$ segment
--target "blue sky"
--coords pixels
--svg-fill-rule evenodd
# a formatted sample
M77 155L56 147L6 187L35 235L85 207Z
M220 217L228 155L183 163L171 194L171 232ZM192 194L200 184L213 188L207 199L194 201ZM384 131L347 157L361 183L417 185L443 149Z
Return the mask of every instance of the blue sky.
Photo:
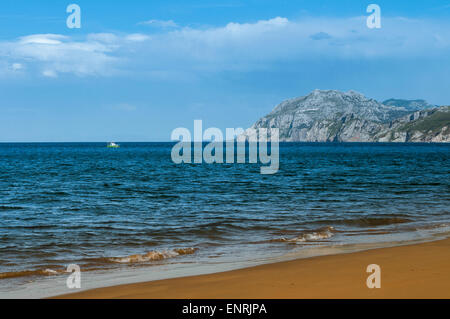
M205 127L248 127L284 99L305 95L314 89L356 90L370 97L382 100L393 97L410 99L423 98L434 104L450 104L450 1L319 1L270 1L266 0L244 1L171 1L48 1L3 0L0 9L0 141L167 141L173 129L180 126L192 128L194 119L202 119ZM366 25L366 8L371 2L381 6L381 29L368 29ZM69 29L66 25L66 6L76 2L81 8L81 29Z

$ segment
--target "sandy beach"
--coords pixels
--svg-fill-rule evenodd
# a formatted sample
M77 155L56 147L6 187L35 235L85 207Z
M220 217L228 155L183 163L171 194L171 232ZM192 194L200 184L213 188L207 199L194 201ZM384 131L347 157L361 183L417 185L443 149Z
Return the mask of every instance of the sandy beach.
M450 238L439 241L395 247L376 249L353 253L316 257L268 264L242 269L218 273L123 285L94 289L56 297L59 298L171 298L181 299L210 298L328 298L450 298ZM381 288L369 289L365 283L370 274L365 271L369 264L378 264L381 268Z

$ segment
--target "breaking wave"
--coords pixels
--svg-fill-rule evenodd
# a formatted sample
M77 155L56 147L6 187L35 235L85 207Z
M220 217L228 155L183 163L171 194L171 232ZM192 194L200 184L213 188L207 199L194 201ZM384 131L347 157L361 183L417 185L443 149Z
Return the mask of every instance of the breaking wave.
M292 238L287 238L283 237L276 239L270 241L274 242L302 242L320 240L327 239L332 237L334 232L336 231L334 227L330 226L326 226L328 227L321 228L317 230L304 232L297 236Z
M137 263L142 262L157 261L175 257L182 255L186 255L193 254L199 249L195 248L182 248L180 249L176 249L161 251L151 251L145 254L136 254L128 256L122 257L116 257L108 258L109 262L120 263Z
M0 273L0 280L3 279L22 277L33 276L48 276L60 274L65 272L65 270L63 269L56 269L58 270L50 269L38 269L36 270L27 270L14 272L10 272Z
M85 263L80 263L81 271L83 272L109 268L115 263L120 264L127 264L145 262L158 261L179 256L194 254L199 248L177 248L177 249L158 251L153 251L143 254L138 254L126 256L125 257L91 258L83 261ZM47 268L31 270L26 270L0 273L0 280L12 278L38 276L49 276L62 274L67 272L65 266L54 266L54 269Z

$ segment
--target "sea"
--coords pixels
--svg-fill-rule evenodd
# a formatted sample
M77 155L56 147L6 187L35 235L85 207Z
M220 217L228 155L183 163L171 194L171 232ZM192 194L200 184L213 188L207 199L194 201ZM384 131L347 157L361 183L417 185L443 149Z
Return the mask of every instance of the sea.
M280 143L279 170L276 174L266 175L260 173L261 163L174 164L171 158L172 143L119 143L121 148L107 148L105 143L0 143L0 298L42 298L99 287L223 271L284 260L341 253L436 240L450 236L450 144L438 143ZM79 266L80 288L67 285L73 270L69 265Z

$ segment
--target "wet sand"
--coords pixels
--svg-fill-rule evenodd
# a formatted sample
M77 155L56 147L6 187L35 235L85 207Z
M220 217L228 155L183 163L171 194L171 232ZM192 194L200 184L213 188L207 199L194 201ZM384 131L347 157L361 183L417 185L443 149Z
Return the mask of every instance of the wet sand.
M396 247L376 249L352 253L317 257L267 264L243 269L211 274L177 278L100 288L60 296L56 298L163 298L191 299L200 298L285 298L289 299L296 298L450 298L450 239L433 242ZM381 268L381 288L368 289L366 282L368 275L366 269L369 264L378 264Z

